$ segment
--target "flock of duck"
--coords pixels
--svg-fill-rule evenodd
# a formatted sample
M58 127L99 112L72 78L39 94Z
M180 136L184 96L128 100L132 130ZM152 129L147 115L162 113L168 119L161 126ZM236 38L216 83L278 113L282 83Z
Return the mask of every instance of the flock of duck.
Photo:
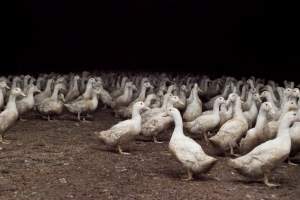
M188 176L184 180L192 180L194 174L206 174L218 160L212 155L208 155L195 139L203 139L215 149L218 156L228 156L227 164L241 174L252 179L261 180L269 187L279 186L269 182L269 177L277 166L286 161L290 164L294 164L288 159L300 151L300 91L293 82L284 81L283 85L253 77L238 80L232 77L223 77L214 79L204 76L189 74L126 73L106 72L92 73L84 71L79 75L72 73L62 75L54 73L46 74L41 74L36 77L27 75L0 77L0 142L5 145L10 143L4 139L5 132L19 120L23 120L24 114L32 110L38 113L49 121L66 111L75 115L78 121L85 122L87 116L92 114L100 105L104 108L110 107L117 117L126 119L116 124L109 129L95 132L96 136L107 145L116 149L119 154L130 154L122 150L123 145L130 142L140 135L151 138L155 143L161 143L157 137L175 124L168 146L170 151L186 170Z

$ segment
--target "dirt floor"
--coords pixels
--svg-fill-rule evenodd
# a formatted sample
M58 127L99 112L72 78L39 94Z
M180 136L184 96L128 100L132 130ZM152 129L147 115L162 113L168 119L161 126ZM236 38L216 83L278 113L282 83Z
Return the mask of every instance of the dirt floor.
M300 166L289 166L285 164L280 167L273 174L272 180L283 185L278 188L270 189L260 183L246 181L227 166L224 158L219 158L219 162L214 166L209 176L218 178L219 182L211 178L203 178L190 182L184 182L179 179L185 175L185 171L168 152L167 144L171 131L166 131L162 137L165 142L161 144L155 144L151 142L141 141L133 142L126 150L130 151L133 155L119 155L108 149L95 138L93 131L107 129L116 122L110 111L98 111L94 116L94 121L90 123L79 123L66 118L50 122L38 118L33 114L28 115L26 122L20 121L7 132L7 138L13 142L9 145L2 145L3 149L0 153L0 200L19 199L37 200L68 199L88 200L95 199L178 199L210 199L214 200L223 199L237 200L258 199L262 200L273 199L300 199ZM205 151L210 151L204 144Z

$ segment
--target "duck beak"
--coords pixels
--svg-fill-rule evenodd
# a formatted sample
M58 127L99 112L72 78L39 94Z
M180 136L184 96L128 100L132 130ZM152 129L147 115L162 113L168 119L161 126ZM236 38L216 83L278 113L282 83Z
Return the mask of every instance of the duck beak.
M26 97L26 95L22 92L21 91L21 96Z
M10 89L10 87L6 85L5 87L6 89Z
M150 108L148 107L144 107L145 110L150 110Z
M180 100L179 102L178 100L178 105L180 106L184 106L184 103Z
M36 90L37 93L41 93L41 90L37 89L39 90Z

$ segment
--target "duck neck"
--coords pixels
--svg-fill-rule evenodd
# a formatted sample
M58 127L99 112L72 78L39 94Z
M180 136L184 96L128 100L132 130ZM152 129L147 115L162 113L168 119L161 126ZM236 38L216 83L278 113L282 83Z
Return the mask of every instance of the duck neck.
M14 110L17 110L16 105L16 96L12 94L9 96L8 104L7 102L6 109Z
M246 102L249 106L253 100L252 97L253 99L253 93L249 91Z
M170 95L168 94L167 93L164 97L163 102L162 109L166 110L168 106L168 103Z
M84 96L91 94L93 88L92 87L92 83L90 82L88 82L86 88L85 93L84 91ZM89 97L90 97L90 96L89 95Z
M28 92L27 97L28 99L32 99L33 101L34 97L33 98L34 94L33 96L34 93L34 87L31 87ZM25 96L25 98L26 98L26 97Z
M290 138L289 130L290 126L292 123L289 121L283 118L283 119L280 120L277 134L277 137L288 137Z
M177 134L182 135L183 133L183 125L181 116L179 112L174 113L172 115L174 120L175 126L175 128L173 134L179 135Z
M140 93L137 99L140 101L144 101L146 97L146 90L147 88L143 85L141 89Z
M48 81L46 86L45 93L51 93L51 89L52 81Z
M73 88L71 89L75 90L78 90L78 81L75 77L74 79Z
M133 109L132 114L132 118L133 120L137 120L139 123L141 120L140 110L136 109Z
M124 89L125 87L125 86L127 79L125 76L122 80L121 85L121 89Z
M244 119L243 112L241 106L241 101L239 97L238 96L234 104L234 117L240 117L238 118L243 117Z
M257 120L255 126L256 129L263 129L265 125L267 122L267 114L265 110L262 109L261 108L257 117Z
M54 89L54 90L51 97L53 100L57 100L58 98L58 94L60 89L57 85Z
M215 114L219 114L220 107L220 103L219 102L215 102L213 106L213 113Z

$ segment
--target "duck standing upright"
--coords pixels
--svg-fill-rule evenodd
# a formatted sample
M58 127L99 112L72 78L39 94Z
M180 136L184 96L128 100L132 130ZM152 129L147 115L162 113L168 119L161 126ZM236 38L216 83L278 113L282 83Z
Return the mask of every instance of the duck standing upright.
M122 144L127 143L135 138L141 131L141 118L140 113L142 110L149 109L145 106L144 102L136 102L133 107L132 116L132 118L128 120L122 121L117 124L113 126L109 129L104 131L96 132L95 133L99 139L105 143L105 144L113 147L117 147L118 152L121 154L130 154L128 153L123 151L121 147Z
M199 174L208 172L213 166L216 162L218 160L210 156L205 153L200 145L192 139L184 135L183 131L183 127L182 118L180 113L177 109L173 107L174 108L168 108L168 114L171 115L175 123L175 127L169 143L169 149L179 162L186 168L188 176L186 180L188 181L193 179L193 173Z
M20 88L16 88L16 87L11 90L8 102L4 110L0 114L0 143L8 144L9 142L4 140L4 135L7 130L15 123L18 118L18 111L16 105L16 98L19 96L25 96L25 95L21 90Z
M264 178L264 182L268 187L280 186L275 184L270 183L268 177L274 169L281 163L285 161L288 157L290 153L291 147L290 126L295 122L300 120L299 116L294 111L290 111L285 114L281 120L276 138L265 142L255 148L247 154L241 157L234 159L230 159L228 162L230 166L237 170L241 174L248 177L255 178Z

